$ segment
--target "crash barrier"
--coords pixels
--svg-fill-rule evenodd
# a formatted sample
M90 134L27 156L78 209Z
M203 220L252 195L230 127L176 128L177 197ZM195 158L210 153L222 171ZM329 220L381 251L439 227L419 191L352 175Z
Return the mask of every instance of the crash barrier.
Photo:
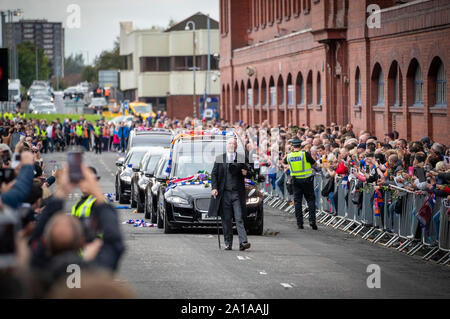
M335 180L334 186L328 196L322 196L322 190L332 177L317 173L314 177L314 189L316 196L316 218L318 222L327 226L345 231L355 236L360 235L364 239L376 244L394 248L412 256L420 251L424 252L423 259L428 261L432 259L441 264L448 264L450 260L450 207L444 198L437 197L427 192L413 192L406 189L391 185L376 189L372 184L362 183L357 180L338 177ZM264 197L264 203L270 207L281 210L289 214L295 214L292 196L288 194L287 187L289 176L284 175L284 195L278 189L274 189L266 173L266 182L258 186ZM309 218L306 203L304 200L304 218ZM425 217L422 221L425 227L419 222L418 214Z

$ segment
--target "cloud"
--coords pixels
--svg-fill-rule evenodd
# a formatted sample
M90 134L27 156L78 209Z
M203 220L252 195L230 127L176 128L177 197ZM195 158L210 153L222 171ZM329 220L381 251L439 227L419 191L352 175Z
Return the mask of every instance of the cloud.
M60 0L41 0L37 1L23 0L2 0L2 7L7 9L22 8L24 19L46 19L52 22L62 22L65 28L65 55L67 56L73 53L83 53L86 59L88 55L90 64L101 51L112 49L115 38L119 35L119 21L133 21L134 28L149 28L153 25L167 26L170 19L180 21L197 12L209 13L212 18L218 20L219 14L219 0L197 0L193 1L179 0ZM69 15L66 8L71 4L79 4L81 11L81 29L71 29L66 27L66 22Z

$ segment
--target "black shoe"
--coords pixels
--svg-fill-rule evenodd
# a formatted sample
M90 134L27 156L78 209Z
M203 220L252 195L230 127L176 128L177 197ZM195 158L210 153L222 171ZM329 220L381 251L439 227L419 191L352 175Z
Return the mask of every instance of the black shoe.
M314 230L318 230L318 228L316 224L310 224L311 228Z
M250 243L242 243L244 244L240 244L240 246L239 250L242 251L243 251L250 248L251 247Z
M298 229L304 229L304 226L302 225L298 225Z
M225 246L225 249L223 250L227 250L231 251L232 249L231 245L229 246Z

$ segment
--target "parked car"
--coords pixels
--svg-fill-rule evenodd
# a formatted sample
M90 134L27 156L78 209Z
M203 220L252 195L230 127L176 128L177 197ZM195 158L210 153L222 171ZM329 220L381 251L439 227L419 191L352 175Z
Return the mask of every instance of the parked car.
M117 125L121 122L123 122L129 127L131 126L134 118L134 116L130 115L126 115L128 116L120 116L116 117L109 122L115 125Z
M143 158L138 166L132 166L133 173L131 181L131 208L137 208L138 213L144 213L145 195L145 188L152 177L156 168L156 166L161 158L161 156L164 152L169 150L161 147L151 147Z
M108 109L108 103L104 97L95 97L93 98L92 98L89 108L93 109L99 112L101 112L105 109L104 108Z
M38 104L35 106L34 107L32 113L35 114L56 114L57 112L54 103L50 102L43 101L43 102Z
M15 103L18 108L20 108L22 100L21 87L21 85L20 80L16 79L11 79L10 81L9 79L8 90L8 101L13 102Z
M131 148L139 146L151 146L153 147L157 146L164 147L169 147L172 140L173 136L172 132L168 130L154 129L147 131L140 131L135 129L130 132L129 140L128 138L127 152Z
M146 103L140 102L131 102L133 103L129 103L129 114L134 115L138 117L140 115L144 121L149 117L151 116L152 118L156 117L155 111L154 113L151 105Z
M149 149L149 147L135 147L129 151L126 157L121 157L116 161L117 171L115 178L115 189L116 199L122 204L129 203L131 195L131 181L133 173L132 168L134 166L138 167L142 159L145 155Z
M146 219L151 219L151 222L157 224L158 228L163 228L163 222L161 218L158 218L157 209L157 201L159 196L159 192L161 188L161 184L167 180L168 175L166 171L170 155L170 150L165 150L160 159L152 177L151 172L147 172L148 182L145 187L144 194L144 215Z

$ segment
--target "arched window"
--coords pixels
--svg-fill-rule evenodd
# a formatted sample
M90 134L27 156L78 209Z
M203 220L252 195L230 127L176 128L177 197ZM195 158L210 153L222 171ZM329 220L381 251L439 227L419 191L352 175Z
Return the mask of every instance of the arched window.
M254 84L253 93L253 102L255 106L259 105L260 101L259 100L259 87L258 80L256 79Z
M250 108L251 107L254 105L254 101L253 90L250 81L248 81L247 86L247 104Z
M399 79L398 72L395 73L394 82L394 106L399 106L399 91L398 87L399 83Z
M313 82L312 77L312 71L309 71L307 78L306 89L306 103L307 105L311 105L313 103L312 98L313 98L312 89Z
M419 65L417 65L414 77L414 105L423 106L423 84L424 86L423 75L421 69Z
M317 80L317 105L322 105L322 101L321 86L321 78L320 73L318 73Z
M357 68L355 78L355 105L361 106L361 77L359 68Z
M277 82L276 100L277 105L283 105L284 103L284 94L285 96L284 88L284 84L282 76L280 75Z
M303 78L301 73L299 73L297 77L296 86L296 101L297 105L302 105L305 103L304 98L304 83Z
M261 102L260 102L262 106L267 106L267 86L265 78L262 79L261 88Z
M441 61L438 69L436 79L436 100L435 105L441 106L445 106L446 104L446 79L445 70L443 65Z
M384 75L382 70L381 69L378 77L377 88L378 95L377 93L377 105L381 105L380 106L384 105Z
M287 105L292 106L294 105L294 92L295 88L293 84L292 83L292 76L293 75L289 74L287 80L286 87L287 85Z
M271 78L269 84L269 105L273 107L274 106L276 106L277 100L276 92L277 88L276 89L275 84L273 78Z

